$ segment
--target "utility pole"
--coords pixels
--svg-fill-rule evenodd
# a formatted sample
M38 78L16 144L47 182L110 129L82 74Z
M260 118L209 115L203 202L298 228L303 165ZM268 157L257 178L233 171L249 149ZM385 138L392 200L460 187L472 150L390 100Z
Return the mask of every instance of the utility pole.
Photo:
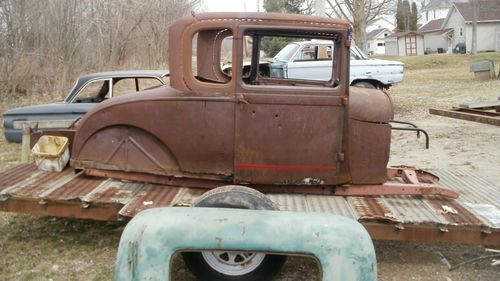
M326 13L325 12L325 0L315 0L315 15L321 17L325 17Z
M478 14L478 10L479 8L477 4L477 0L470 0L472 3L473 13L472 28L471 49L470 54L474 56L475 55L477 55L477 26Z

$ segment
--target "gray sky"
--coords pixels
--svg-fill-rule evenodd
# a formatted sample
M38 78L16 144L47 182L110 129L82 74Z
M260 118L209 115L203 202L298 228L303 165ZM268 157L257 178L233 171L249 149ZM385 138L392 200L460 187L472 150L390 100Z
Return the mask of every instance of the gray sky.
M254 12L258 11L257 7L259 2L262 7L262 2L265 0L201 0L200 10L206 12ZM259 11L264 11L261 7Z

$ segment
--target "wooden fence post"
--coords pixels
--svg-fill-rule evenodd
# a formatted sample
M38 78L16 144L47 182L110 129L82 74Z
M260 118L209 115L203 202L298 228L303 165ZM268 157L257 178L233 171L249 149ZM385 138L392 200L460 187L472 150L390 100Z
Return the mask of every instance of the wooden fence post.
M30 124L28 123L23 123L22 126L22 143L21 158L21 162L26 162L29 160L31 143L31 134L32 130Z

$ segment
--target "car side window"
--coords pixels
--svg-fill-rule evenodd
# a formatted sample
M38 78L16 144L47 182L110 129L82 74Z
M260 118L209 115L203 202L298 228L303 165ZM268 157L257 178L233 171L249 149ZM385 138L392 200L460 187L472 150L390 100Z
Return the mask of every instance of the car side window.
M316 60L316 48L312 46L304 46L296 55L294 59L294 61L309 61Z
M140 78L138 79L139 85L139 90L143 90L156 88L161 86L164 84L157 79L153 78Z
M245 35L252 36L252 42L251 66L247 76L245 70L242 79L245 84L254 85L278 86L282 87L286 86L315 87L336 87L339 83L339 66L333 62L339 59L340 53L336 54L336 44L340 44L339 35L334 33L314 32L303 33L292 31L288 31L281 34L279 30L274 34L269 35L267 31L253 30L249 30ZM288 57L284 56L284 52L290 55ZM288 51L293 49L293 53Z
M230 64L232 57L232 40L223 40L228 38L232 38L232 31L228 29L208 29L197 32L192 39L192 72L194 76L198 81L206 83L223 84L228 84L232 77L230 73L223 71L222 66Z
M137 91L136 85L135 78L123 78L121 79L115 79L116 82L114 82L113 89L112 93L113 97L120 96L125 94L132 93Z
M331 60L332 54L332 46L318 45L306 45L298 52L297 53L294 58L294 61L310 61L327 60Z
M79 103L96 103L100 102L109 97L110 89L110 80L96 80L98 81L93 81L84 86L79 92L73 101Z

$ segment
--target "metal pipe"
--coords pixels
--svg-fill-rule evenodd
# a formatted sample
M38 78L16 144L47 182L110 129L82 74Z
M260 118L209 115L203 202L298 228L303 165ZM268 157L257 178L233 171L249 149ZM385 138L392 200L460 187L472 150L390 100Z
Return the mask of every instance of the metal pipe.
M392 130L410 131L414 131L417 132L417 136L419 136L420 131L421 132L425 135L426 141L426 149L429 149L429 138L428 133L424 130L417 127L418 128L412 128L396 127L392 127Z

